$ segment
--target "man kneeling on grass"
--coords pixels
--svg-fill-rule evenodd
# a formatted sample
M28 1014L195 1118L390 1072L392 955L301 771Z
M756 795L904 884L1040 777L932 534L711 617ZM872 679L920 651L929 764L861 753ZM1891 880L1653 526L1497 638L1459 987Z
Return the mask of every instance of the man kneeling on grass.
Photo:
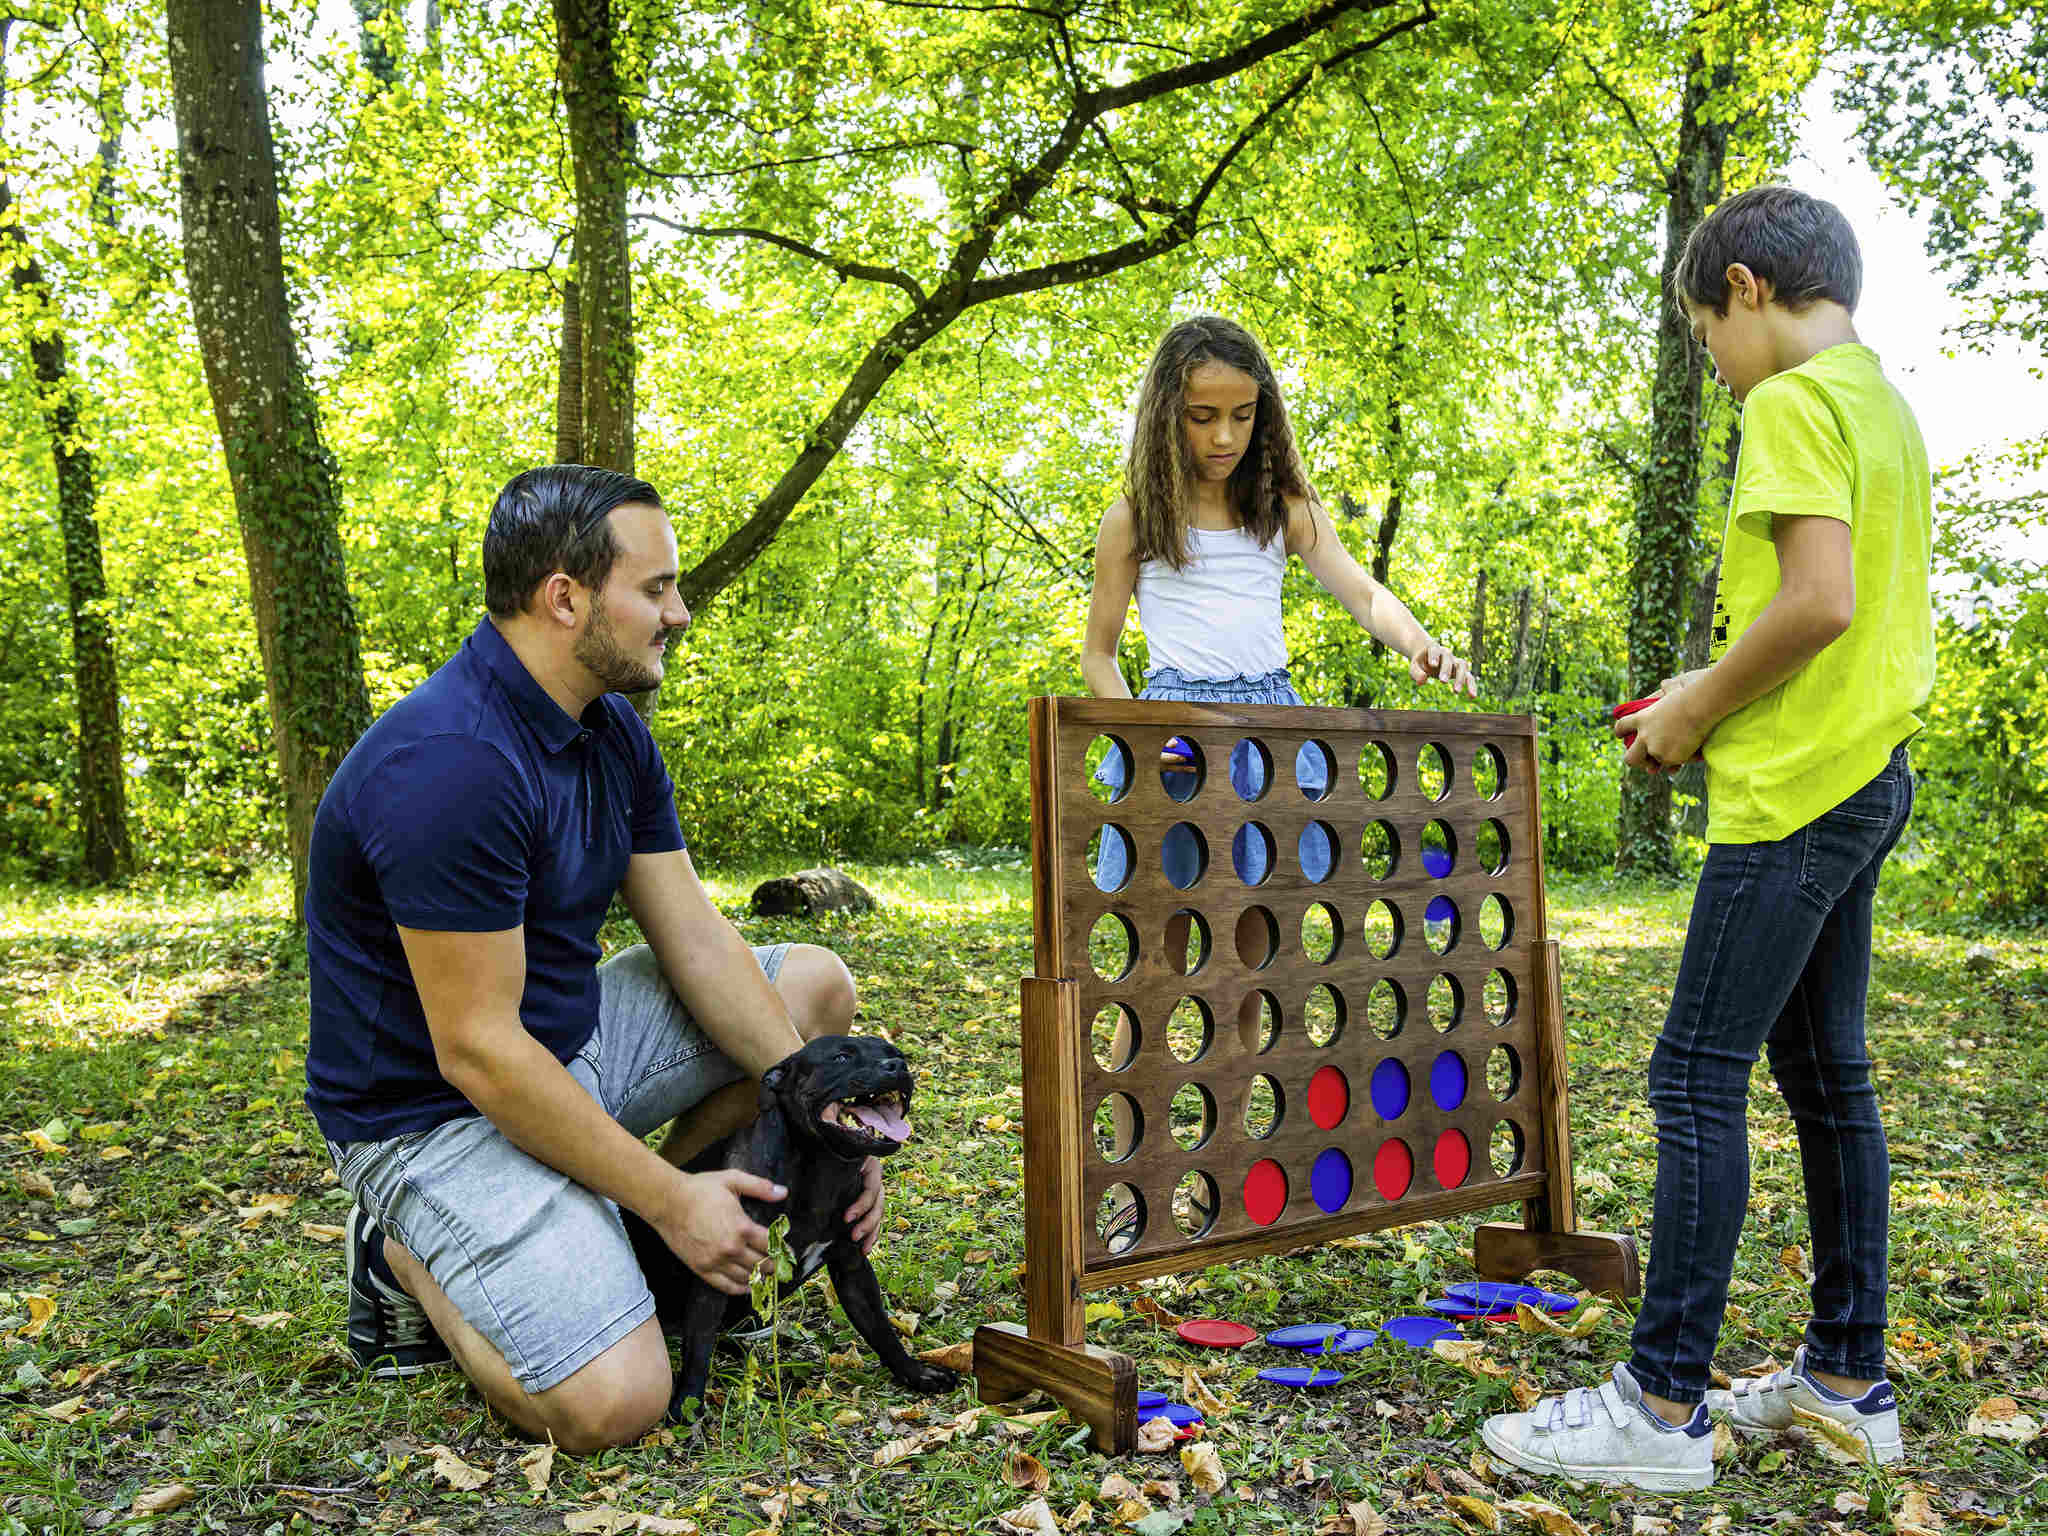
M784 1189L739 1171L688 1175L676 1165L754 1116L757 1077L814 1035L846 1032L856 1007L852 976L830 950L789 943L751 951L710 901L685 850L666 769L647 726L621 696L661 682L666 640L690 621L676 588L677 542L653 487L615 472L565 464L519 474L498 495L482 546L488 613L451 661L378 720L353 747L322 798L313 833L306 910L311 996L307 1100L355 1206L348 1225L349 1350L375 1376L407 1376L453 1358L502 1417L573 1452L631 1442L662 1419L671 1394L668 1352L618 1210L633 1209L709 1284L738 1295L767 1253L768 1233L742 1211L740 1196L779 1201ZM620 894L647 941L599 964L598 928ZM863 1194L846 1216L865 1248L881 1223L880 1166L870 1159ZM659 1156L640 1138L674 1121Z

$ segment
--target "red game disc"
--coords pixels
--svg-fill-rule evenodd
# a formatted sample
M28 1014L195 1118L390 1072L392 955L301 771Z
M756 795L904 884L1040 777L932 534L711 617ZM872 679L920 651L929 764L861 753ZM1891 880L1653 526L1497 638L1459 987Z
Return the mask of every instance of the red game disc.
M1214 1348L1238 1348L1261 1337L1258 1330L1244 1324L1215 1318L1204 1318L1184 1321L1175 1330L1178 1337L1189 1343Z
M1434 1171L1440 1186L1447 1190L1457 1188L1466 1177L1470 1169L1470 1146L1463 1133L1453 1128L1445 1130L1437 1139L1433 1156Z
M1383 1143L1374 1159L1374 1183L1382 1198L1391 1201L1400 1199L1408 1190L1413 1174L1413 1158L1405 1142L1397 1138Z
M1287 1180L1283 1169L1273 1159L1262 1159L1251 1167L1245 1178L1243 1195L1247 1215L1259 1226L1271 1225L1281 1215L1287 1200Z
M1348 1110L1348 1083L1343 1073L1335 1066L1325 1065L1317 1070L1312 1077L1307 1090L1307 1107L1312 1121L1320 1128L1327 1130L1335 1128L1344 1118Z

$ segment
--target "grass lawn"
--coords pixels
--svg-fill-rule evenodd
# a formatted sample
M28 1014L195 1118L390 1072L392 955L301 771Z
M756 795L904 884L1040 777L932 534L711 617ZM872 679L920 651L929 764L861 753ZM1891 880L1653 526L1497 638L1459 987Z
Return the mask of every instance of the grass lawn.
M1529 1498L1559 1507L1548 1528L1631 1532L2048 1530L2048 1435L2026 1446L1969 1432L1973 1410L1999 1396L2048 1421L2048 945L2040 934L1990 935L1991 968L1966 967L1967 940L1881 908L1870 1019L1894 1157L1892 1351L1910 1459L1883 1472L1838 1464L1802 1434L1741 1445L1711 1491L1681 1499L1531 1482L1485 1463L1475 1429L1522 1390L1592 1384L1627 1348L1628 1312L1617 1308L1582 1342L1491 1326L1481 1369L1388 1344L1344 1359L1345 1384L1311 1399L1254 1380L1267 1350L1197 1356L1137 1310L1138 1291L1093 1294L1091 1337L1137 1357L1143 1386L1178 1388L1189 1364L1226 1403L1206 1431L1229 1483L1205 1495L1175 1454L1102 1459L1064 1416L982 1420L899 1461L887 1447L956 1420L973 1399L913 1400L868 1359L817 1281L804 1291L778 1350L721 1359L706 1418L620 1452L520 1469L529 1453L450 1372L399 1385L366 1381L341 1352L346 1287L337 1235L347 1207L302 1100L307 986L286 885L273 873L231 892L145 888L107 895L0 886L0 1534L141 1528L269 1533L315 1530L992 1531L1042 1477L1051 1515L1097 1531L1536 1530ZM964 1340L983 1319L1020 1317L1022 1244L1016 982L1029 968L1029 899L1023 867L966 868L852 868L886 903L879 914L815 925L745 919L746 873L711 880L750 940L816 939L844 954L862 988L862 1029L891 1032L920 1071L916 1140L890 1164L890 1216L876 1265L916 1349ZM1557 883L1550 927L1563 940L1578 1178L1585 1224L1646 1237L1655 1145L1642 1079L1677 958L1689 893ZM1142 1293L1172 1314L1373 1323L1470 1276L1468 1220L1148 1283ZM1731 1373L1790 1355L1803 1324L1805 1225L1792 1127L1773 1091L1757 1085L1751 1211L1718 1365ZM173 1484L194 1496L153 1519L133 1509ZM793 1476L797 1503L769 1499Z

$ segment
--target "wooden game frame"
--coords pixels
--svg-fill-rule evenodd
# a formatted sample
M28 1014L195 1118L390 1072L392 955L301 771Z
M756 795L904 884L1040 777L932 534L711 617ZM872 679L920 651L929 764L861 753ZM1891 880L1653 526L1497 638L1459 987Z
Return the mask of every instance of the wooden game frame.
M1576 1229L1558 948L1545 927L1537 731L1532 717L1039 697L1030 703L1035 974L1022 982L1027 1325L989 1324L976 1331L973 1367L985 1402L1043 1388L1093 1427L1098 1447L1120 1453L1136 1444L1136 1374L1129 1358L1083 1341L1084 1291L1519 1201L1523 1221L1478 1226L1473 1264L1483 1277L1511 1280L1555 1268L1601 1294L1636 1295L1641 1283L1633 1239ZM1384 1199L1361 1168L1334 1211L1311 1198L1308 1159L1363 1127L1375 1136L1463 1137L1470 1168L1447 1188L1419 1155L1406 1193ZM1125 1062L1103 1063L1090 1043L1095 1013L1163 992L1191 998L1208 1026L1192 1056L1142 1048L1144 1033L1164 1026L1129 1012L1141 1044ZM1399 1061L1416 1082L1452 1053L1471 1086L1447 1108L1424 1093L1390 1122L1367 1097L1363 1060ZM1231 1155L1276 1161L1286 1176L1282 1214L1261 1227L1212 1169L1243 1170ZM1474 848L1454 849L1451 873L1434 879L1420 859L1424 826L1489 826L1501 863L1489 871ZM1302 1112L1305 1073L1340 1063L1356 1123L1339 1133ZM1143 1129L1117 1162L1091 1144L1092 1109L1110 1093L1126 1093ZM1168 881L1157 850L1174 822L1194 827L1207 850L1205 872L1185 894ZM1160 1189L1199 1164L1222 1194L1200 1232L1188 1233ZM1112 892L1099 891L1088 866L1090 842L1107 825L1122 829L1134 858L1128 879ZM1139 1235L1113 1250L1089 1216L1113 1186L1140 1193ZM1203 789L1182 802L1154 770L1172 737L1198 749ZM1237 880L1230 839L1249 820L1268 834L1270 873L1254 888ZM1085 755L1105 735L1128 753L1126 787L1110 802L1092 786ZM1099 976L1088 955L1091 930L1113 917L1136 953L1122 974ZM1169 1130L1168 1096L1192 1083L1207 1104L1202 1141L1192 1149ZM1165 952L1166 920L1187 908L1209 924L1199 967ZM1264 790L1249 803L1230 785L1231 750L1247 737L1264 753ZM1246 1116L1252 1071L1278 1086L1283 1110L1262 1137ZM1374 1030L1360 999L1384 978L1405 1001L1391 1036ZM1249 989L1264 994L1274 1034L1262 1042L1240 1036L1235 1007ZM1337 1037L1317 1044L1305 1028L1305 998L1327 984ZM1296 855L1304 834L1333 841L1338 867L1313 883ZM1337 944L1326 960L1303 951L1301 918L1322 904ZM1296 784L1295 757L1307 745L1327 762L1329 785L1313 799ZM1366 943L1366 898L1391 910L1394 947L1383 956ZM1474 1049L1514 1064L1504 1097L1462 1061ZM1361 841L1371 823L1397 852L1382 879L1363 868ZM1506 932L1488 948L1477 915L1488 898L1505 905ZM1493 1131L1508 1124L1516 1163L1502 1174L1488 1161ZM1433 749L1444 770L1441 795L1426 795L1417 762ZM1247 927L1262 955L1238 953L1239 914L1257 908ZM1387 792L1373 796L1360 763L1378 756ZM1424 928L1423 912L1446 897L1457 916ZM1448 1024L1432 1022L1429 1002L1449 997ZM1507 1005L1498 1019L1481 1002L1487 987ZM1482 757L1492 762L1493 794L1481 793Z

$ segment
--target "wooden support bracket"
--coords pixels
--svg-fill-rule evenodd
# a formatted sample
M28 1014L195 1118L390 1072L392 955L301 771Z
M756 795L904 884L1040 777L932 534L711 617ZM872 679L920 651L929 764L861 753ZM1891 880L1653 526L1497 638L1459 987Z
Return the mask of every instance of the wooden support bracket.
M1016 1324L990 1323L976 1329L973 1346L973 1365L978 1401L1002 1402L1043 1390L1065 1406L1072 1417L1091 1425L1095 1449L1111 1455L1125 1455L1136 1449L1137 1417L1136 1365L1128 1356L1091 1345L1060 1345L1033 1338Z

